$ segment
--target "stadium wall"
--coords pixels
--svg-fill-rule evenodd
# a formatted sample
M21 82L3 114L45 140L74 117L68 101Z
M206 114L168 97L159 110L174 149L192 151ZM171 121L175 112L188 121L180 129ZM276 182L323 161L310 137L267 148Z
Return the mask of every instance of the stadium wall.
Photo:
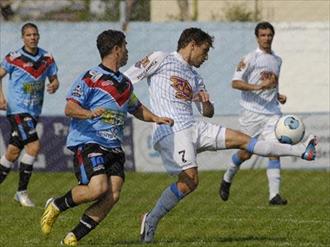
M198 70L205 80L211 96L215 103L215 115L239 114L239 92L231 88L230 84L234 69L243 55L256 48L254 33L255 23L180 23L176 22L159 24L151 23L131 23L127 35L129 55L128 65L123 68L123 70L147 54L155 50L171 51L176 50L176 43L183 29L192 26L196 26L206 30L215 37L214 48L210 51L208 61ZM330 63L329 59L330 49L329 31L330 23L274 23L276 33L273 45L274 51L283 58L282 72L280 78L280 91L288 96L287 104L283 108L284 112L329 112L329 91ZM96 47L96 37L102 31L109 28L120 29L120 23L80 23L38 22L41 36L40 46L51 52L56 59L59 69L59 77L61 84L59 91L54 95L46 95L43 112L44 115L63 115L66 92L74 79L85 70L99 63L99 57ZM16 49L22 46L20 34L21 23L10 23L6 22L0 24L0 57L2 58L11 50ZM144 82L135 86L137 95L142 99L148 99L147 87ZM142 100L145 104L149 105L148 100Z

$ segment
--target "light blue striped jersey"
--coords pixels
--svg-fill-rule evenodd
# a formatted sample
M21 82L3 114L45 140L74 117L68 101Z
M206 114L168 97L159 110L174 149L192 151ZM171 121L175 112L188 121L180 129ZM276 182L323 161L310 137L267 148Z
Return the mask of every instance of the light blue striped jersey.
M8 103L7 108L7 115L22 113L28 113L36 118L40 115L42 108L44 96L45 81L47 77L53 76L57 74L58 69L52 56L44 50L39 47L35 56L29 53L23 48L19 49L19 50L11 52L5 57L0 66L9 74L9 80L7 88L7 99Z
M258 48L254 51L246 55L242 60L238 66L233 76L233 80L242 80L251 84L258 84L261 80L261 76L263 72L272 72L279 78L282 61L280 57L276 55L272 52L271 54L264 52ZM277 96L279 88L277 84L277 87L272 89L255 91L241 91L241 96L240 105L245 109L253 112L270 115L277 114L281 114L279 103L277 99Z
M120 72L114 72L101 64L92 68L78 77L74 82L67 95L67 100L71 100L77 103L85 109L92 110L96 108L105 108L106 112L102 116L92 119L83 120L74 118L71 119L69 134L67 138L67 147L72 150L81 144L90 143L96 143L102 146L111 148L120 147L122 142L124 125L127 118L127 112L134 114L141 104L133 92L133 86L129 79Z
M192 101L194 95L202 90L206 91L204 83L201 77L182 57L179 53L175 52L168 54L160 52L154 52L127 70L125 73L132 81L136 82L142 80L146 76L149 88L150 101L151 111L157 115L169 117L174 120L174 125L171 127L167 125L162 125L154 124L153 144L156 143L165 136L189 127L195 122L193 114Z

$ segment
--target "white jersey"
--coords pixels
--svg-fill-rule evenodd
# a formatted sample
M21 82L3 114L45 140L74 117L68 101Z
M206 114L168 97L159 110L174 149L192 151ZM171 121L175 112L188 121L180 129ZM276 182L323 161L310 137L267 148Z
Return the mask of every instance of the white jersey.
M175 124L171 127L167 125L160 125L154 124L154 131L153 140L154 144L166 136L173 133L192 126L195 121L193 116L192 99L195 94L202 90L206 91L204 83L200 75L183 59L179 53L175 52L168 54L161 52L154 52L131 67L124 73L134 83L146 78L149 86L150 102L152 112L160 116L164 116L172 118Z
M262 72L273 72L279 79L280 70L282 62L281 58L273 53L269 54L264 52L258 48L258 49L246 55L242 60L238 66L233 76L233 80L242 80L251 84L256 84L260 83ZM254 112L268 115L281 114L279 103L277 97L279 88L277 84L277 87L272 89L267 90L251 91L242 91L241 96L240 105L246 110Z

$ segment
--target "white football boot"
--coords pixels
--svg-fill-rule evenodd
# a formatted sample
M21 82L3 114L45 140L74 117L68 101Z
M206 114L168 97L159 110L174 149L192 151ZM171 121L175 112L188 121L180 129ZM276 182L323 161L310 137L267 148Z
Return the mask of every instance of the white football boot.
M15 195L14 199L22 205L20 206L29 207L35 207L35 205L31 200L28 195L27 191L17 191Z

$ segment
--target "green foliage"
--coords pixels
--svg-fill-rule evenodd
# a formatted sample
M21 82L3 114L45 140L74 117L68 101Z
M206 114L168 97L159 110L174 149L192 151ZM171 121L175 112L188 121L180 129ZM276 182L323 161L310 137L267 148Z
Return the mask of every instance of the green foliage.
M330 191L330 172L312 171L282 171L282 193L289 201L288 206L276 207L268 206L268 198L267 179L264 170L242 170L237 175L231 191L231 198L226 203L220 200L218 194L219 182L223 172L200 172L200 185L197 190L186 198L168 215L159 224L155 243L147 246L186 247L190 246L205 247L232 247L257 246L261 247L292 246L330 246ZM31 197L38 206L34 208L22 208L13 200L18 178L17 172L12 172L4 183L0 187L0 240L1 246L32 247L40 246L44 247L59 246L60 241L79 221L81 215L88 205L83 205L67 211L60 215L50 236L46 238L41 233L39 223L45 201L50 197L62 195L76 183L73 173L33 173L29 189ZM142 214L152 208L161 193L175 178L165 174L149 173L128 173L119 203L102 223L90 234L79 242L79 246L114 246L119 247L144 246L139 243L139 221Z
M150 0L138 0L135 5L133 9L131 17L131 21L150 21Z
M232 22L236 21L243 22L258 21L258 12L250 11L248 9L245 5L232 5L228 7L225 12L225 17L227 21L231 21Z

